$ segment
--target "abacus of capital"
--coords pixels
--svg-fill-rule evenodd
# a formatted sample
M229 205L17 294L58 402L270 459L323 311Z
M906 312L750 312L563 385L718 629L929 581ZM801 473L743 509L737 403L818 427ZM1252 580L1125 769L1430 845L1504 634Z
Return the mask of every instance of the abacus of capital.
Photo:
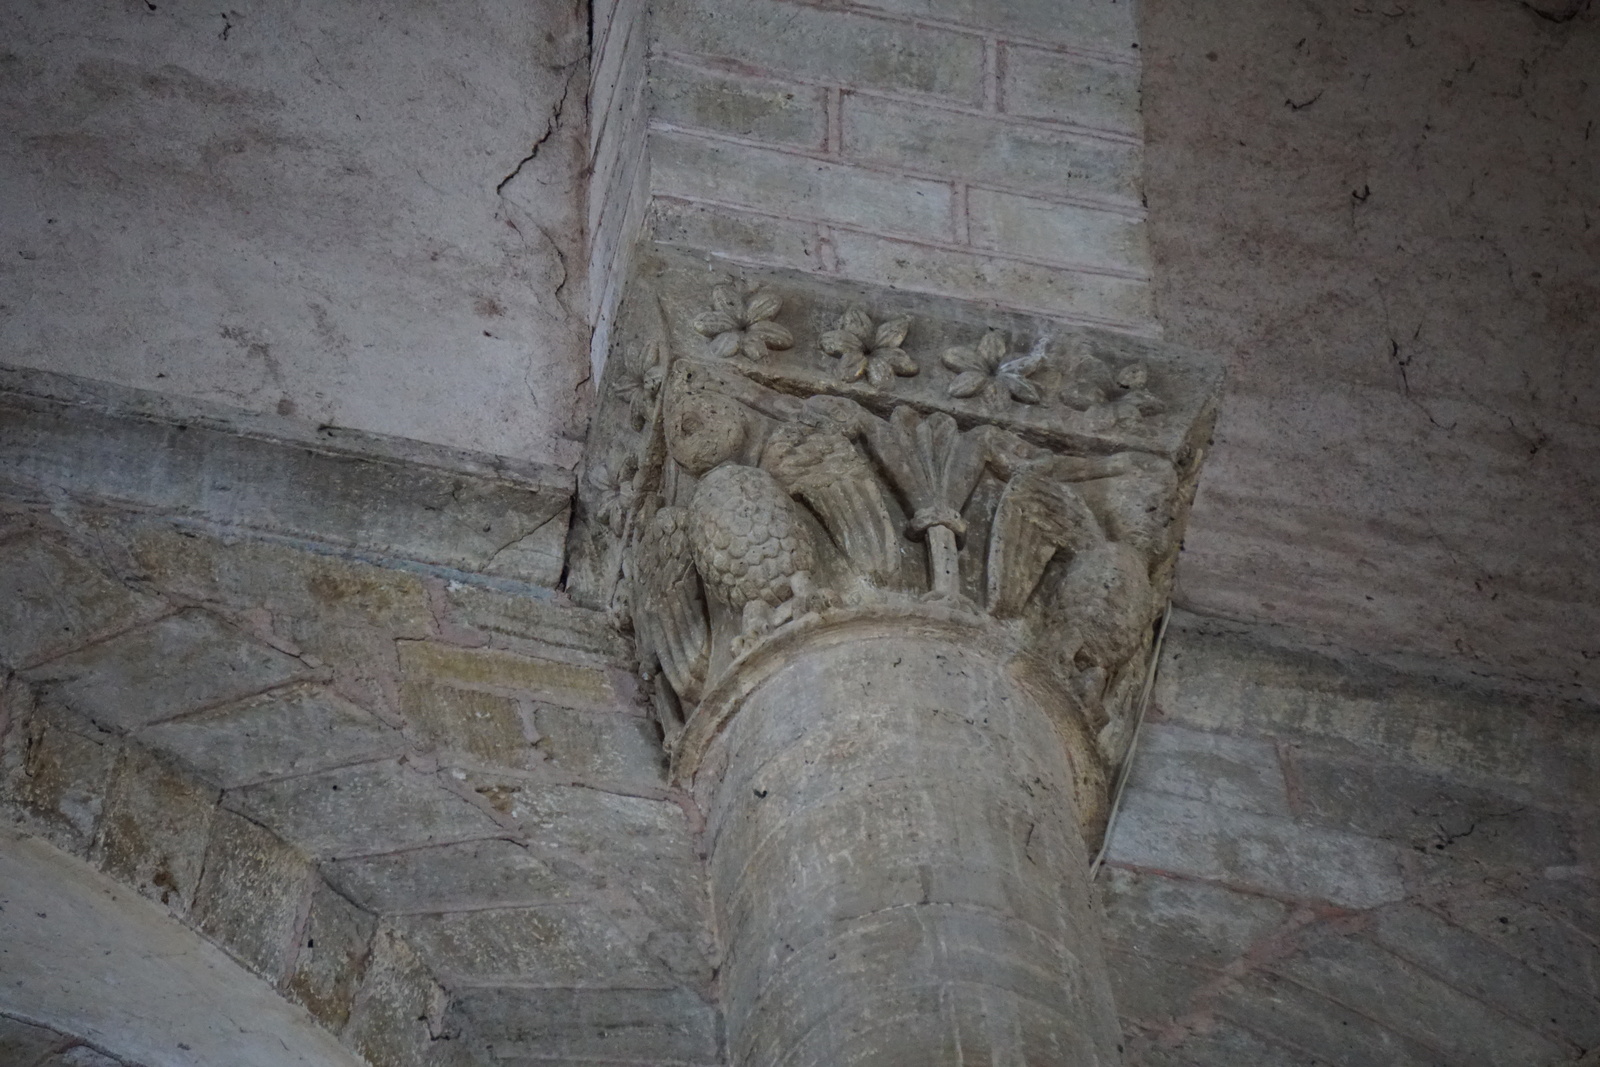
M1087 865L1105 829L1110 787L1129 749L1144 680L1214 413L1219 377L1215 362L1154 342L872 287L726 266L656 248L640 256L623 303L586 472L570 585L631 628L677 778L703 810L730 1062L740 1067L1117 1064L1119 1031L1101 953Z

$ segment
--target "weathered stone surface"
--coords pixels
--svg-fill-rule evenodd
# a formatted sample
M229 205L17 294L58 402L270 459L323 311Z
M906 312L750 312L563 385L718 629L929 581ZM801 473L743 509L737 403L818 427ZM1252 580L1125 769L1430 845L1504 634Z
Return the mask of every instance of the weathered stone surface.
M1224 989L1218 999L1218 1011L1250 1031L1293 1048L1315 1050L1315 1057L1337 1067L1448 1067L1451 1059L1290 981L1268 974L1252 975Z
M450 582L446 587L445 598L451 618L463 625L516 641L523 641L593 654L618 665L628 662L629 650L610 620L604 613L569 605L559 605L529 596L508 594L460 582Z
M388 927L380 927L373 939L372 962L341 1039L373 1067L434 1067L451 1064L451 1036L442 1029L442 1014L447 995L437 981L404 940Z
M0 736L4 744L5 791L16 806L8 813L21 829L37 833L68 853L87 856L101 821L107 787L121 751L117 739L53 707L34 708L31 690L13 681L3 691L8 728Z
M688 66L666 58L651 63L650 88L653 120L680 126L698 127L774 143L787 143L807 148L824 148L827 130L824 90L817 87L801 87L766 79L743 77Z
M1465 993L1514 1018L1530 1029L1560 1036L1585 1049L1600 1047L1600 1001L1572 992L1524 964L1508 956L1484 940L1444 921L1438 914L1412 905L1379 910L1371 937L1391 953L1422 968Z
M1488 1067L1536 1067L1559 1062L1567 1052L1563 1047L1498 1014L1482 1010L1480 1002L1386 952L1365 939L1330 937L1316 942L1304 952L1274 965L1278 972L1352 1010L1426 1046L1440 1051L1448 1061L1480 1063Z
M493 839L412 849L392 854L324 862L320 871L334 888L370 911L386 915L462 911L475 907L529 905L581 896L591 885L582 866L559 859L559 852L536 854L525 846L506 840Z
M312 893L309 910L295 951L293 967L284 977L282 985L288 997L307 1008L318 1022L337 1033L348 1020L353 998L365 973L377 921L374 916L356 906L319 881Z
M398 642L401 667L409 677L435 680L466 688L498 693L524 694L574 707L614 707L625 702L619 690L619 672L584 663L516 654L493 649L472 649L430 642Z
M515 1067L586 1062L703 1065L719 1064L720 1025L715 1007L686 989L500 989L464 988L453 1006L453 1012L472 1027L474 1033L494 1046L496 1062Z
M839 10L797 7L761 0L730 11L706 0L672 0L655 9L654 26L658 47L675 52L737 57L775 71L801 74L810 78L867 87L942 95L974 103L981 99L983 51L980 38L925 26L907 26Z
M667 783L667 768L658 727L651 721L642 717L602 712L583 712L539 702L531 707L530 714L535 735L534 749L561 771L592 780L638 782L664 788Z
M309 673L305 664L227 627L205 611L188 610L24 673L26 679L41 686L50 698L106 728L125 731L266 690Z
M574 106L585 94L586 17L569 4L547 0L531 8L487 4L462 23L427 8L396 10L377 22L359 4L230 16L184 8L108 8L95 33L49 7L12 11L7 44L25 74L5 88L6 140L32 147L0 172L12 204L29 205L5 218L5 242L15 249L3 275L8 360L302 417L310 428L327 423L571 465L577 449L561 442L582 431L585 332L576 281L564 292L565 261L581 260L585 109ZM536 159L523 160L549 122L553 128Z
M218 793L176 770L138 745L125 746L110 784L99 834L91 858L108 874L136 888L139 892L181 913L189 911L200 879Z
M4 389L19 384L13 375L0 378L0 449L19 458L9 466L8 479L36 491L54 488L234 528L308 539L384 557L497 575L548 587L559 581L570 484L564 474L531 465L518 472L491 457L459 456L441 448L433 463L408 462L403 448L357 434L322 433L281 420L249 430L278 432L288 439L239 435L237 423L250 421L223 408L180 421L157 396L95 385L95 409ZM82 399L77 381L31 375L20 383L27 390Z
M1191 963L1219 969L1243 954L1259 939L1281 924L1290 911L1288 906L1278 901L1202 882L1165 877L1108 867L1101 874L1106 936L1110 945L1158 959L1184 964Z
M0 983L0 1016L47 1022L61 1034L67 1064L102 1067L99 1048L115 1053L114 1061L131 1067L358 1067L359 1060L301 1009L287 1002L225 953L176 921L172 913L81 861L65 855L41 841L0 833L0 952L6 979ZM4 1067L38 1067L32 1060L13 1060L0 1050Z
M1085 0L1065 7L1053 0L1014 0L1002 5L985 3L981 0L867 0L861 6L912 18L925 17L949 21L1003 35L1013 35L1064 44L1094 47L1128 54L1137 48L1138 35L1133 6L1120 0Z
M968 191L968 222L972 241L978 248L1005 252L1058 263L1115 268L1127 271L1148 271L1150 264L1141 215L1066 203L975 186Z
M1421 771L1509 790L1558 805L1595 802L1598 785L1584 772L1600 739L1600 721L1580 708L1549 709L1543 700L1525 693L1451 679L1436 680L1370 660L1347 661L1293 642L1289 635L1176 615L1155 697L1170 720L1198 728L1314 742L1344 755L1413 764Z
M1090 196L1136 208L1140 202L1142 153L1138 144L1079 136L1048 127L998 123L985 116L933 110L861 94L847 94L844 100L844 155L848 158L916 170L925 169L927 160L938 160L956 176L1044 194Z
M272 832L227 810L219 810L214 818L202 876L191 910L196 928L270 982L278 981L289 959L303 900L315 875L304 857Z
M224 802L319 858L375 854L404 848L496 834L501 828L480 810L443 787L431 774L411 769L401 761L389 760L240 788L227 794Z
M395 922L420 955L447 985L462 982L478 985L502 983L550 987L579 987L670 988L677 984L668 971L642 953L639 946L599 909L581 903L547 905L535 908L489 909L447 914L409 916Z
M47 1054L56 1050L69 1039L59 1032L30 1024L8 1016L0 1015L0 1063L12 1064L18 1067L35 1067Z
M224 789L321 770L327 767L399 755L408 749L401 733L381 723L367 712L320 687L297 687L270 693L175 722L146 727L136 735L141 742L180 757L210 781Z
M1530 805L1525 800L1460 783L1437 775L1420 774L1413 766L1326 758L1302 754L1294 758L1296 776L1308 814L1329 824L1402 842L1421 854L1478 862L1492 867L1532 869L1573 863L1567 815Z
M1147 723L1139 739L1139 754L1127 787L1172 794L1213 805L1279 816L1290 816L1286 785L1277 752L1271 742L1196 731L1164 723Z
M309 546L262 540L202 535L184 524L119 514L111 528L125 541L140 578L177 597L209 603L221 603L236 613L266 608L280 625L321 624L376 628L392 636L426 637L432 623L425 578L415 573L314 550Z
M409 726L425 744L463 755L471 760L512 767L525 767L537 761L520 704L513 699L488 693L410 680L402 689L401 709ZM422 672L413 671L413 676L427 677Z
M157 600L131 590L40 535L0 543L0 663L17 670L86 643L97 635L114 632L165 610Z
M1130 791L1125 795L1106 858L1113 862L1172 871L1193 877L1248 885L1281 897L1327 901L1351 907L1363 908L1401 899L1405 895L1395 846L1381 840L1327 828L1305 826L1288 819L1225 808L1149 791Z
M953 202L951 187L943 182L903 178L834 161L797 156L792 153L667 130L653 130L650 137L652 191L659 196L709 199L771 214L784 214L803 204L811 215L842 224L906 235L937 239L950 237Z
M1439 909L1450 921L1483 939L1504 953L1593 1001L1600 1002L1600 942L1580 927L1574 937L1574 929L1558 921L1535 905L1510 895L1493 894L1481 897L1464 895L1460 898L1440 902Z
M1136 1062L1146 1067L1328 1067L1328 1062L1305 1052L1264 1040L1250 1031L1226 1024L1213 1022L1203 1031L1188 1034L1169 1047L1166 1041L1158 1040L1143 1047Z
M1008 114L1059 121L1131 134L1140 133L1139 94L1140 67L1136 63L1100 61L1050 50L1018 46L1005 48L1005 79L1000 91Z
M1200 967L1122 950L1110 944L1106 950L1107 965L1113 994L1119 1016L1149 1026L1165 1027L1188 1012L1197 994L1218 982L1218 973Z

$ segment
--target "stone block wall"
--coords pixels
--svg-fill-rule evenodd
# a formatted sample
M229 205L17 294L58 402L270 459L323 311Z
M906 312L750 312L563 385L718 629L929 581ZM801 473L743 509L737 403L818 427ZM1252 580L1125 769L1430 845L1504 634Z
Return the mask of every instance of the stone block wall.
M811 3L771 0L729 5L700 0L665 0L655 6L650 73L651 237L749 264L786 267L967 299L1140 333L1154 332L1142 207L1138 48L1132 6L1128 2L978 4L960 0Z
M1600 1048L1600 787L1600 723L1591 707L1567 705L1537 693L1495 690L1338 658L1283 643L1283 634L1225 626L1188 615L1174 623L1155 699L1101 876L1107 911L1109 956L1132 1065L1154 1067L1485 1065L1554 1067Z
M0 485L0 807L8 826L53 843L148 897L271 984L376 1067L499 1061L659 1063L717 1063L720 1037L694 807L667 785L658 732L636 696L627 650L603 615L571 606L550 588L423 561L442 543L398 559L373 540L355 546L220 522L221 513L164 513L158 491L134 503L95 496L95 483L41 461L59 454L43 446L11 450L41 460ZM234 447L210 450L207 478L222 480L241 447L265 465L313 454L287 442L233 437ZM301 482L296 508L338 530L342 493L312 478ZM79 412L78 431L128 443L158 422ZM536 518L549 502L536 493L502 498L481 517L517 525ZM445 513L466 519L483 487L480 475L462 469ZM189 484L182 464L146 472Z

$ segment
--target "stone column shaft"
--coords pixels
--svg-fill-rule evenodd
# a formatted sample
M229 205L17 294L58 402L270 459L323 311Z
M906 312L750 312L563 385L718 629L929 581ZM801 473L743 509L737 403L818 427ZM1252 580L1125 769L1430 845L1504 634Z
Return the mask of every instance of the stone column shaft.
M1101 958L1066 748L1051 715L973 625L907 627L905 618L867 618L802 640L779 661L749 668L762 674L708 751L697 786L709 815L713 904L727 948L721 979L731 1061L754 1067L891 1067L1106 1065L1117 1063L1118 1026Z

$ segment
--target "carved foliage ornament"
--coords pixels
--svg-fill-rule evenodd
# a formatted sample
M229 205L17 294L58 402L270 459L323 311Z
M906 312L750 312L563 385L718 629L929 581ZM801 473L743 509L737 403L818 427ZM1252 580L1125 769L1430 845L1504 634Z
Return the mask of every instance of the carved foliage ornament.
M674 712L670 735L727 668L778 631L842 608L932 603L1010 627L1078 698L1087 721L1111 729L1147 641L1177 545L1180 476L1170 460L1143 451L1088 454L1042 446L993 421L960 424L951 414L892 399L896 381L917 373L917 362L903 347L913 324L905 315L875 321L865 308L852 305L816 336L816 349L839 361L836 381L862 381L892 396L874 407L839 395L801 395L754 381L754 363L795 343L791 330L775 321L785 303L768 287L714 289L712 308L689 323L707 342L703 358L676 358L661 344L622 367L619 394L660 449L658 464L602 466L604 520L626 538L626 593L642 658ZM1050 356L1045 345L1013 357L1003 334L991 330L969 346L947 347L940 361L956 373L946 390L989 406L1045 401L1036 378ZM1142 366L1126 364L1118 381L1102 361L1080 359L1063 406L1122 404L1133 416L1158 406Z

